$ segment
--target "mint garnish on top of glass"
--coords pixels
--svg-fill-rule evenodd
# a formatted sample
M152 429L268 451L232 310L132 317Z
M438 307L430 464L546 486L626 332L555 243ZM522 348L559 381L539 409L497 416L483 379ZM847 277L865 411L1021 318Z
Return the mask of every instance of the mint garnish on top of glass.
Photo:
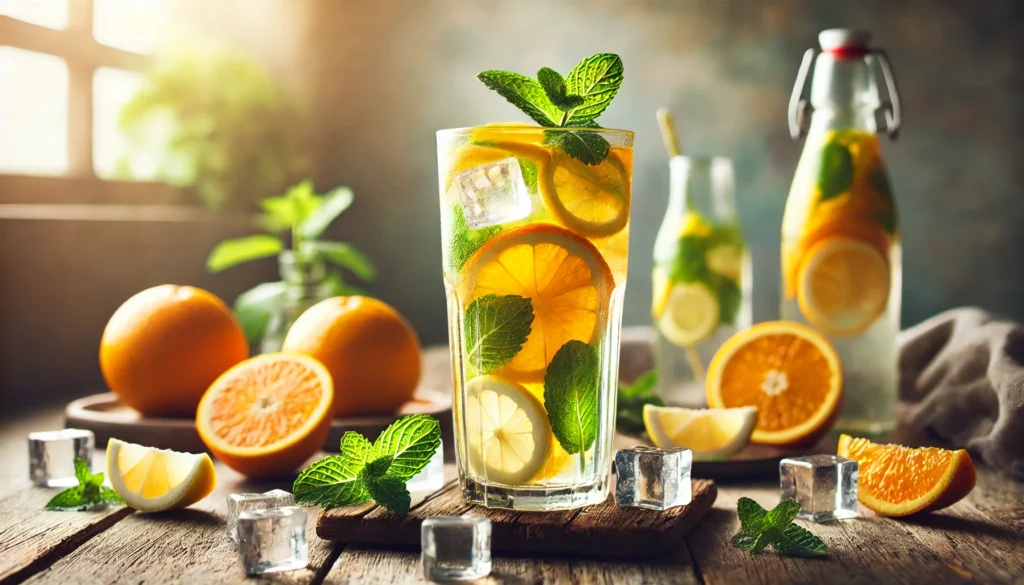
M582 128L598 129L596 118L606 109L617 92L623 80L623 67L619 55L601 53L584 59L576 64L564 78L555 70L545 67L539 70L535 79L517 73L493 70L482 72L477 77L488 87L494 90L540 125L547 128L581 128L576 130L546 132L546 144L558 146L567 154L589 165L601 164L609 152L610 145L600 133L587 131Z

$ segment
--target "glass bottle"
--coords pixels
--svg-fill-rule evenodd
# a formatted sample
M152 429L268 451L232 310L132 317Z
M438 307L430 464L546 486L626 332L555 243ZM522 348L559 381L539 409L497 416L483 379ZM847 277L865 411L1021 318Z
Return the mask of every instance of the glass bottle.
M733 334L751 324L751 260L743 239L735 207L733 167L729 158L676 156L670 159L670 192L668 206L655 243L654 255L652 316L655 330L655 365L659 373L658 393L667 403L691 407L706 406L704 379L707 366L720 345Z
M329 296L324 280L326 275L326 268L323 260L315 257L299 254L292 250L285 250L279 256L279 272L285 285L283 294L271 313L265 333L260 346L261 353L270 353L280 351L288 331L301 314L308 308Z
M869 47L868 32L832 28L819 34L820 54L810 48L805 55L790 104L790 128L795 139L806 133L806 140L787 201L782 228L782 318L809 324L827 337L841 357L844 379L844 405L835 427L839 430L863 435L884 434L896 424L897 380L896 338L900 324L901 282L901 250L896 209L879 144L876 114L884 118L886 132L894 139L900 123L898 94L885 52ZM885 78L890 101L882 102L876 83L876 64ZM812 63L814 70L809 103L800 97Z

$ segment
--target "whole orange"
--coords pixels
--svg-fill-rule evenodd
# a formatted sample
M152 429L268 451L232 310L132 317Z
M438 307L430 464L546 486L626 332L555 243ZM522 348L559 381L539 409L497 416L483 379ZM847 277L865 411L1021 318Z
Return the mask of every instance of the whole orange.
M249 349L245 335L228 306L216 296L204 290L188 286L162 285L147 289L131 297L113 314L104 331L100 348L100 366L108 387L127 405L147 416L194 416L201 397L213 381L234 365L248 357Z
M305 311L290 329L284 341L282 351L308 354L323 363L332 376L334 385L334 416L347 416L394 413L411 398L420 378L421 360L418 337L406 319L389 305L376 299L359 296L327 298Z

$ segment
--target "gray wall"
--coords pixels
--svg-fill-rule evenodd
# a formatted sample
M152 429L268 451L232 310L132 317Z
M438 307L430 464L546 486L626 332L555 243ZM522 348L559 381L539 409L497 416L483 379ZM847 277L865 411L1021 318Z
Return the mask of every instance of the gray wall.
M649 313L651 248L667 199L667 166L653 113L662 104L674 110L688 151L734 157L741 217L755 260L755 318L777 316L779 230L786 194L801 146L788 138L784 109L802 51L814 44L817 30L837 25L874 30L876 42L888 49L900 82L907 117L899 142L883 144L901 211L904 240L904 325L953 306L974 303L1024 321L1022 260L1024 256L1022 177L1022 9L1013 0L961 1L828 0L719 1L391 0L236 0L232 8L195 12L198 26L248 49L299 91L311 110L316 185L322 190L343 183L355 188L356 203L333 228L332 236L355 243L376 259L382 274L370 290L408 315L426 344L446 341L445 308L440 273L440 238L434 133L437 129L522 118L513 108L474 79L476 72L494 67L533 74L542 65L566 71L581 57L598 52L619 52L625 63L625 84L601 123L636 131L633 224L625 323L644 324ZM0 213L0 394L4 408L88 393L102 384L95 356L105 320L124 299L140 289L165 282L204 286L230 301L243 289L275 276L272 260L212 276L202 269L206 253L218 238L247 232L238 222L91 222L3 219Z

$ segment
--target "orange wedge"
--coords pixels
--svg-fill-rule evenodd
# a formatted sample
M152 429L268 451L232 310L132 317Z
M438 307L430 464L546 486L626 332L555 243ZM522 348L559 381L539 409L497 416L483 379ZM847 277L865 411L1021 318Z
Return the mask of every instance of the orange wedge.
M467 304L487 294L516 295L531 299L534 316L531 331L520 352L498 373L501 377L522 383L542 381L547 367L557 350L567 341L578 340L589 343L599 334L604 320L601 307L608 307L608 298L614 286L612 273L596 248L588 241L563 228L548 224L534 224L503 232L490 240L471 257L464 268L463 285Z
M759 324L738 333L725 342L716 353L708 367L706 387L708 404L714 408L758 407L758 420L750 440L755 443L786 446L809 445L815 442L828 431L839 411L842 400L842 376L839 356L823 336L809 327L794 322L777 321Z
M859 461L858 499L861 503L878 514L888 516L902 516L939 510L957 502L970 493L976 483L976 470L970 455L963 449L953 451L937 448L910 448L898 445L876 444L864 439L841 435L837 455Z
M218 378L202 397L196 416L196 424L200 437L213 454L230 467L249 477L278 477L295 471L323 445L330 429L330 417L333 394L332 378L323 364L311 357L298 354L277 353L260 355L237 364Z

